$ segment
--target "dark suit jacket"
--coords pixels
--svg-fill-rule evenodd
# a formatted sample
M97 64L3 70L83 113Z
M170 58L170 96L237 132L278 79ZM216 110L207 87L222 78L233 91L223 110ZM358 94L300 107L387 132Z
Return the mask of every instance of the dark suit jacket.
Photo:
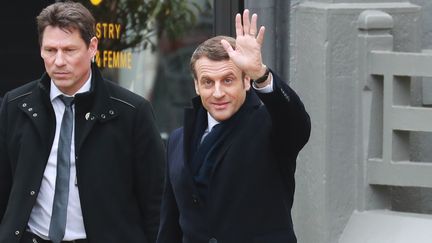
M165 191L162 202L161 223L157 243L201 243L206 242L217 243L249 243L253 242L270 243L296 243L296 238L293 229L291 214L294 190L294 176L297 155L308 140L310 133L310 119L300 99L290 87L273 74L274 80L274 92L267 94L258 94L260 99L250 90L242 109L246 109L236 121L235 129L224 141L215 158L215 163L210 178L206 200L201 197L193 180L190 164L190 147L195 135L193 134L197 113L202 103L196 98L194 108L186 111L184 128L176 129L171 135L167 146L168 161Z
M141 243L154 242L159 224L160 200L162 196L165 158L164 147L156 127L150 104L144 98L103 79L97 68L93 67L92 84L91 92L75 95L75 149L77 177L85 229L90 243ZM11 243L18 242L26 228L29 217L37 196L55 133L55 115L49 98L50 78L45 74L41 79L27 84L6 94L0 113L0 243Z

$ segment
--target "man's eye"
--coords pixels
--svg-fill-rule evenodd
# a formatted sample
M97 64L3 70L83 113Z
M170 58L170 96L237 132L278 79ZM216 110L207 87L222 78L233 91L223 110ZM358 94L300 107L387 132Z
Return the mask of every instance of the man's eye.
M204 80L203 82L204 86L208 87L212 85L213 83L213 81L211 80Z
M56 54L56 50L51 48L48 48L43 50L43 55L46 57L50 57L55 55Z
M229 84L230 84L234 81L231 79L226 79L225 78L224 83Z

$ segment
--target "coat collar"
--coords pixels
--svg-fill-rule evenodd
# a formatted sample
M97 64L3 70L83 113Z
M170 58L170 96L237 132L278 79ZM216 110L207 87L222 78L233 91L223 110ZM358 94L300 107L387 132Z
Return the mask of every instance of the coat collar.
M91 86L89 91L81 93L75 94L75 101L76 113L87 112L91 112L90 115L94 115L94 118L103 121L109 120L112 116L110 110L114 109L110 100L110 93L104 82L105 82L99 70L94 63L91 67L92 73ZM51 79L46 72L41 77L39 84L38 82L37 89L33 91L40 96L45 103L49 101L49 95L51 83ZM105 116L101 115L105 113ZM85 119L88 120L89 118Z
M91 89L87 92L76 94L75 99L75 142L77 150L81 146L85 138L91 130L95 123L100 122L107 122L117 117L118 113L114 106L110 97L110 93L100 72L94 63L92 66ZM50 98L51 79L46 72L44 73L34 89L18 104L20 108L33 122L43 141L51 141L47 144L52 144L55 131L55 117Z
M44 148L49 153L50 146L54 139L56 118L51 103L49 95L49 90L43 85L41 81L46 78L44 73L40 82L39 81L34 89L28 93L24 94L25 96L18 104L18 108L27 115L30 120L34 125L42 141L45 141L40 145L48 145Z

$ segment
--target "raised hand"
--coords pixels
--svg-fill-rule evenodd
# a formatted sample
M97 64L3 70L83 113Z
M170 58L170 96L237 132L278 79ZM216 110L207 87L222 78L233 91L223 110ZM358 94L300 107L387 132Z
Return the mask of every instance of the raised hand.
M262 25L257 33L257 21L258 17L256 13L252 15L251 20L249 17L249 10L245 9L242 16L238 13L235 18L236 30L236 44L235 51L226 40L222 40L221 42L234 64L246 73L250 78L255 79L265 74L265 67L262 63L261 49L264 39L265 27ZM241 22L243 16L243 24Z

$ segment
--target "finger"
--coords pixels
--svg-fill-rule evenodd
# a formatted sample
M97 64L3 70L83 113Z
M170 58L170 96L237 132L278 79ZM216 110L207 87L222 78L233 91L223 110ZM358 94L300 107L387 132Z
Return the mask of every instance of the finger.
M230 44L229 43L229 42L224 39L223 40L222 38L221 43L223 47L230 57L231 57L231 56L234 51L234 50Z
M258 18L257 14L253 14L251 20L250 30L249 31L250 35L254 36L255 37L257 33L257 18Z
M243 27L244 35L250 34L250 25L249 14L249 10L247 9L245 9L243 13Z
M261 26L258 34L256 38L257 42L261 45L262 45L264 41L265 27L263 26Z
M236 36L242 36L243 34L243 27L241 21L241 16L238 12L238 14L236 14L235 20L236 32Z

